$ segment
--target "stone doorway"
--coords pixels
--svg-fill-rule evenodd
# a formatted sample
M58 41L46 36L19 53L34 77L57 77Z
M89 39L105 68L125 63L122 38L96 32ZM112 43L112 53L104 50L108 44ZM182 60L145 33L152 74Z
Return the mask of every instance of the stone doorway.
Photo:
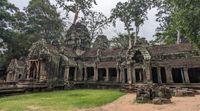
M143 69L139 68L141 69L135 69L135 72L136 82L143 82L144 80L144 73Z

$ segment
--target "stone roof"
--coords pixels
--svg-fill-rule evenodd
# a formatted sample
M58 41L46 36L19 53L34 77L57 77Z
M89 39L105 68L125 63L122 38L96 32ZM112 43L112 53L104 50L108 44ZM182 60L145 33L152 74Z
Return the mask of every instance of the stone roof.
M200 58L198 57L192 57L194 58L190 58L186 59L188 58L178 59L172 59L156 62L160 65L164 65L163 66L165 65L176 66L189 66L187 67L198 65L199 67L200 63Z
M100 52L101 56L112 57L117 57L121 52L121 55L125 56L126 54L126 50L124 50L120 48L108 48L110 49L100 50ZM94 48L91 49L87 51L82 55L85 57L96 57L97 55L97 53L98 49Z
M147 48L151 56L166 55L170 54L174 54L184 52L189 52L195 50L196 50L191 44L185 43L183 44L178 44L164 45L150 46L152 47Z

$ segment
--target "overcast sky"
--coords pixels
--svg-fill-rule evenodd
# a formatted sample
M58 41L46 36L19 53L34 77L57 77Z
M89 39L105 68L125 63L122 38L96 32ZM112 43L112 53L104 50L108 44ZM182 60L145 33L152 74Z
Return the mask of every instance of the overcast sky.
M160 24L155 21L156 18L155 15L157 12L157 10L155 9L153 9L149 11L148 16L148 20L146 20L144 24L141 28L139 35L146 38L148 40L150 40L154 39L153 36L155 34L155 30L159 25ZM115 7L116 4L120 1L126 1L124 0L96 0L98 5L96 6L94 6L94 10L100 12L104 13L105 15L109 17L110 15L110 10ZM124 30L123 23L119 22L117 22L116 28L112 27L112 26L104 30L104 34L108 36L108 38L111 38L117 34L115 33L121 33L125 32ZM22 9L27 6L30 0L9 0L10 2L15 4L15 5L21 9ZM55 0L50 0L52 4L56 4ZM62 12L62 10L58 10L60 11L61 14Z

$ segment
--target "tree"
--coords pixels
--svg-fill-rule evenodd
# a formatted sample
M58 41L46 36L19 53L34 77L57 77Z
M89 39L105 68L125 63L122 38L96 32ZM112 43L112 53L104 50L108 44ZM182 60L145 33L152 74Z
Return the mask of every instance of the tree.
M62 9L66 10L66 16L68 17L69 12L75 13L74 14L73 24L76 24L79 17L80 12L81 13L85 16L87 16L91 11L90 9L92 8L93 4L97 5L96 0L56 0L60 7L60 8L64 8Z
M129 3L127 2L124 3L120 2L118 3L117 4L115 8L111 10L111 14L110 18L113 23L114 27L116 24L116 19L118 19L119 18L122 23L123 21L125 28L126 32L127 31L129 39L129 48L133 47L132 46L131 43L132 45L131 41L132 39L131 35L131 31L133 31L132 25L131 25L134 21L133 17L132 16L132 11Z
M93 48L102 49L106 49L110 47L110 43L108 39L105 35L99 35L94 42L93 47Z
M27 29L26 33L38 36L46 40L48 43L55 39L57 39L62 36L62 33L64 29L64 25L62 21L62 19L60 19L60 15L57 11L55 6L50 4L49 0L31 0L29 3L28 7L25 9L27 16L28 19L27 24Z
M158 31L159 31L157 35L157 40L162 40L165 42L171 41L171 43L175 43L177 41L178 44L180 38L188 38L186 39L191 41L189 42L196 44L199 48L200 46L199 32L200 30L199 26L200 24L199 22L200 18L200 10L199 5L200 7L200 2L197 0L162 0L162 1L158 6L159 10L160 10L158 14L157 13L158 19L157 19L161 24Z
M135 36L137 37L140 29L140 27L144 22L146 18L147 20L147 11L151 6L151 2L148 2L148 0L130 0L132 1L121 3L123 2L119 2L113 10L112 8L111 15L111 20L114 24L115 26L115 22L118 18L124 23L125 29L127 31L129 38L129 48L133 47L132 46L131 44L132 44L131 40L132 40L131 34L133 30L132 24L134 23L135 27ZM137 38L136 38L134 40L134 45L136 45Z
M102 30L106 28L108 25L108 19L103 13L99 12L97 12L93 11L89 13L87 17L86 15L83 19L82 17L81 23L85 24L87 27L90 33L91 41L95 39L95 37L96 37L100 34L102 34Z
M13 15L18 11L20 10L14 5L10 3L6 0L1 0L0 3L0 39L2 39L1 42L2 47L6 48L10 48L8 46L11 44L15 43L11 41L11 38L15 35L12 35L13 31L13 24L14 20L15 20ZM4 54L0 54L1 59L0 60L1 63L8 64L9 60L7 57L11 54L8 53ZM10 53L12 54L13 52Z
M116 48L120 48L127 49L129 46L129 36L126 34L119 33L118 35L117 33L117 37L113 37L111 40L111 46Z

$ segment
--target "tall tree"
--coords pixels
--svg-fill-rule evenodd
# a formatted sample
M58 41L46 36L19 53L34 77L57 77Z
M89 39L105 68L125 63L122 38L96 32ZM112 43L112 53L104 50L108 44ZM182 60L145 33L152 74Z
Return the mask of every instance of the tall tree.
M158 18L157 20L161 23L160 27L157 29L159 29L157 35L157 40L163 41L168 43L169 40L171 44L172 43L174 43L177 41L178 44L180 37L183 38L187 38L191 42L195 44L200 48L200 38L199 40L200 34L199 35L200 27L199 29L200 22L199 24L200 16L200 10L199 5L200 7L200 2L197 0L163 0L158 4L159 13L157 14Z
M57 39L62 36L63 28L64 27L62 19L61 20L60 15L57 11L55 6L50 4L49 0L31 0L29 3L28 7L25 10L27 14L28 19L27 24L27 33L30 34L36 35L44 39L48 42L49 42L52 40Z
M0 34L1 48L5 49L6 48L10 49L11 44L13 44L12 38L16 36L12 34L14 29L13 24L15 21L15 19L14 14L20 10L14 6L16 5L10 3L6 0L1 0L0 3ZM9 53L8 54L8 50L7 53L3 54L3 56L0 52L0 59L1 57L0 62L1 62L5 64L7 64L9 61L8 57L12 57L13 52Z
M93 12L89 12L88 16L83 17L81 21L81 23L85 24L87 27L90 33L91 41L93 40L99 35L103 33L103 29L105 29L108 25L108 19L103 13L99 12L91 11Z
M114 25L117 18L118 20L118 18L124 23L125 29L127 31L129 38L129 48L133 47L132 46L132 39L131 34L133 30L133 28L132 24L134 23L135 29L135 36L136 36L134 40L134 45L136 45L137 37L140 30L140 27L144 22L147 18L147 12L150 7L151 9L151 2L147 0L131 0L128 2L123 2L125 3L119 2L113 10L112 8L111 15L111 21L113 21Z
M120 2L118 3L117 4L115 8L111 10L111 14L110 18L113 23L114 27L116 24L116 20L119 19L120 19L120 21L124 23L125 29L127 31L129 39L129 48L133 47L132 46L131 43L132 45L132 39L131 34L133 30L133 28L131 24L135 21L134 20L132 16L132 10L130 6L129 2L125 2L125 3Z
M80 15L81 12L84 16L86 16L90 13L88 12L91 12L91 9L94 4L97 5L96 0L56 0L60 7L64 9L65 11L66 9L66 16L68 17L69 12L75 13L74 14L73 24L76 24L78 19Z
M118 34L117 35L117 36L112 38L111 41L111 46L113 47L127 49L129 46L129 35L121 33L120 33Z

